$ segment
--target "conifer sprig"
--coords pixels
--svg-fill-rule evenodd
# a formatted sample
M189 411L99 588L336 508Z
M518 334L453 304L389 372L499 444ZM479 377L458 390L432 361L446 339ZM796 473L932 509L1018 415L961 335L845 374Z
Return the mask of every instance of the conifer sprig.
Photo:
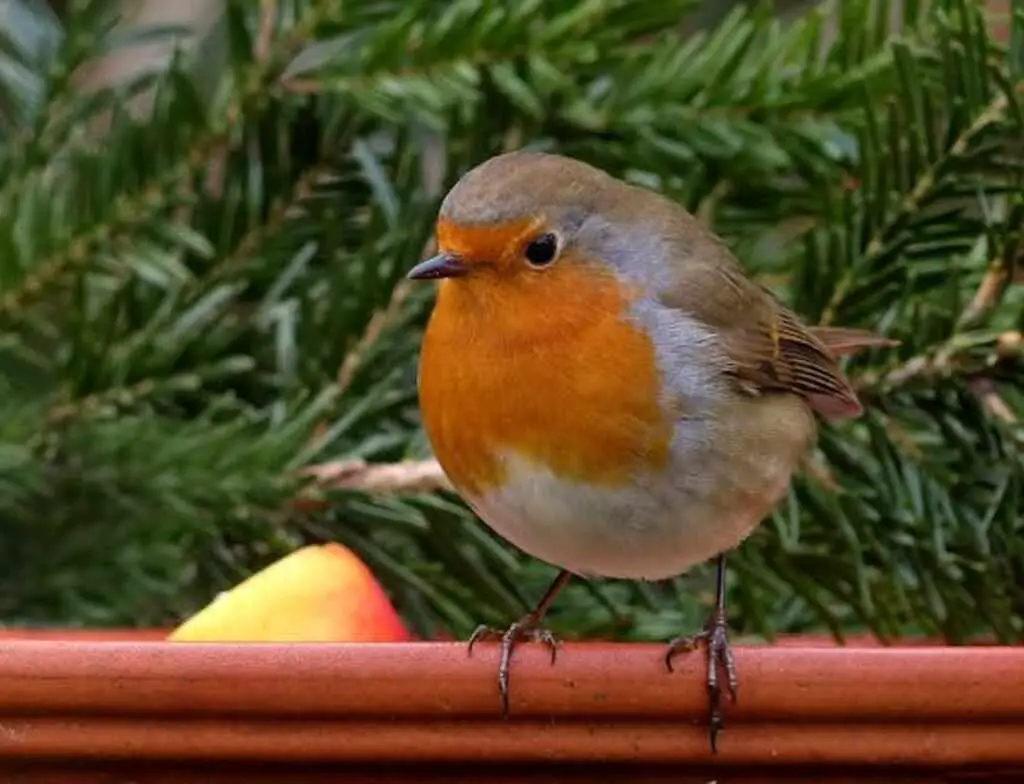
M377 571L415 627L464 634L478 622L505 623L539 592L550 571L495 539L446 490L369 492L346 486L307 504L308 468L338 460L388 464L429 457L415 402L415 360L430 292L404 288L401 276L428 248L437 201L465 168L507 148L530 145L575 155L671 195L713 225L757 276L812 320L872 328L900 339L901 347L857 357L848 367L869 408L862 420L824 429L814 458L786 501L731 561L734 620L745 632L828 630L1020 637L1024 597L1021 292L1018 288L1024 194L1024 11L1017 7L1006 42L992 40L982 6L967 0L840 0L783 20L766 8L736 10L700 33L683 23L695 4L681 0L573 0L496 4L451 0L230 2L210 29L126 28L110 0L76 0L60 20L39 0L10 0L0 19L0 604L2 622L171 623L254 569L310 538L332 538L350 545ZM705 576L701 570L668 584L578 583L559 601L553 620L565 634L666 637L700 622ZM139 43L173 40L178 47L166 63L86 89L81 78L90 63Z

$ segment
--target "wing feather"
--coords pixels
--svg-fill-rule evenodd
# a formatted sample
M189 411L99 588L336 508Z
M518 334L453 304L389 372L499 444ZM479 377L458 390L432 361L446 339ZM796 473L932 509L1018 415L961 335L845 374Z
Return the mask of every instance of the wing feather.
M720 253L717 257L683 265L682 274L677 277L674 288L663 297L666 303L684 310L716 329L723 337L728 365L723 372L734 380L737 389L747 394L790 393L800 395L818 413L829 420L859 416L862 407L853 388L838 364L837 354L853 352L856 332L852 330L837 330L827 336L835 338L839 352L834 352L789 309L768 291L748 278L735 260ZM878 345L881 339L871 336L871 340L864 338L863 345Z

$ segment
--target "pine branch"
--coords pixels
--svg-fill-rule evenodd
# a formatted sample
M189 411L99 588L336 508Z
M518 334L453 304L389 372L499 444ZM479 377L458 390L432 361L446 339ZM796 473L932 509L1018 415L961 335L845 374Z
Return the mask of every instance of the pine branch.
M189 188L211 159L225 145L243 116L255 119L264 103L263 96L279 73L280 63L290 57L315 30L330 19L331 4L327 4L327 9L314 5L267 54L264 60L257 59L240 74L238 81L241 87L217 114L206 119L205 125L186 146L174 164L158 174L149 182L143 182L134 193L124 195L114 203L112 213L105 221L88 227L69 237L50 255L35 262L18 289L10 288L0 299L0 322L13 316L60 281L66 273L88 262L102 246L130 241L131 236L188 201ZM10 203L12 191L4 188L0 193L0 204ZM27 189L24 179L14 185L19 192Z
M820 323L828 324L833 322L862 270L870 267L891 250L891 241L911 218L919 214L924 204L934 199L942 177L953 164L968 154L974 141L981 133L1005 114L1009 104L1009 97L1002 93L995 96L974 119L972 123L956 137L947 150L920 172L910 190L884 224L878 227L868 242L858 264L848 268L846 274L840 279L822 313ZM1024 95L1024 86L1017 91Z
M552 572L495 538L451 494L420 428L415 393L416 358L430 292L403 285L404 271L425 254L439 198L464 169L497 152L524 144L573 154L662 191L700 213L759 275L808 318L873 328L901 340L901 347L852 358L847 369L869 407L863 420L823 429L819 447L785 503L731 559L733 619L739 631L924 632L962 640L980 630L1011 640L1021 634L1022 585L1021 296L1018 284L1024 185L1019 53L989 39L978 7L956 0L902 4L903 27L890 28L890 2L851 0L821 5L783 24L764 9L736 10L696 36L686 32L687 2L566 0L495 7L470 0L410 0L357 4L310 0L231 2L199 48L177 53L160 73L78 97L47 79L109 51L108 19L78 15L33 56L9 55L1 32L0 105L0 318L6 330L0 337L0 617L14 621L156 623L179 617L278 555L308 539L338 539L367 559L418 631L464 634L479 622L507 623L540 593ZM707 569L661 585L581 581L560 600L552 619L564 636L666 637L699 624L713 587ZM143 89L152 97L140 114L121 105ZM1024 38L1019 13L1010 29L1011 49ZM8 74L31 74L21 91Z

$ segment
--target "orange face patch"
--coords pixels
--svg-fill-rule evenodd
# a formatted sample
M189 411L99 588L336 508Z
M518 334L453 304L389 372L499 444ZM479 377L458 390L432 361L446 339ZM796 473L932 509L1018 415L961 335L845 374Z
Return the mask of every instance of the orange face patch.
M613 487L630 482L637 471L667 465L673 427L660 402L661 383L654 348L647 334L627 318L631 294L607 271L569 254L541 272L524 267L521 275L472 274L442 283L422 348L420 371L420 403L426 428L439 461L457 488L479 494L504 482L501 454L509 450L548 468L563 479ZM438 227L442 247L470 258L505 258L510 265L518 262L508 254L509 243L527 239L529 225L460 229L453 235Z
M436 232L438 249L456 254L470 266L480 266L507 267L515 262L523 247L544 223L542 219L534 218L498 225L463 225L441 218L438 222Z

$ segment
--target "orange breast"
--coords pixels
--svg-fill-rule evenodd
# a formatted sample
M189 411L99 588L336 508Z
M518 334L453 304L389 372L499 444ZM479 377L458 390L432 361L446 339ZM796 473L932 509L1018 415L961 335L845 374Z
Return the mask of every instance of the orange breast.
M625 318L630 298L613 277L594 273L564 258L548 271L509 276L485 272L442 282L423 344L420 369L420 401L425 427L439 461L454 484L465 493L478 494L503 484L502 452L511 450L548 468L561 478L610 487L626 483L639 469L660 467L668 463L672 426L659 401L660 378L653 348L648 336Z

